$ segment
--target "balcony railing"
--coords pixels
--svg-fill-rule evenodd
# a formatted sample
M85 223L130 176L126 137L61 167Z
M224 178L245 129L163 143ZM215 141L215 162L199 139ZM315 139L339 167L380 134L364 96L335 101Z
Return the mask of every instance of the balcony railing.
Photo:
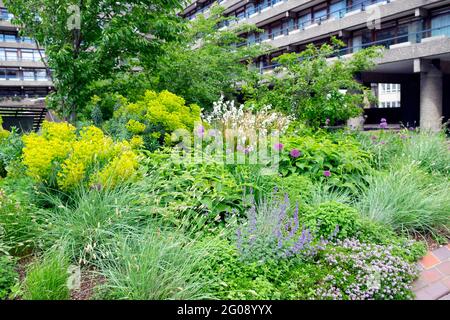
M409 43L407 42L416 43L420 43L424 39L430 38L436 36L445 36L450 37L450 25L446 25L444 26L421 30L419 31L388 38L359 45L350 47L343 48L335 51L334 53L329 56L330 58L337 57L341 57L345 55L357 52L362 49L374 46L379 46L387 48L394 44ZM274 63L264 66L260 66L260 72L264 74L264 71L274 69L282 65L278 63ZM299 63L301 60L299 58Z
M393 0L365 0L363 2L340 9L332 11L326 14L303 21L292 24L288 27L283 28L282 30L277 30L274 34L273 32L268 34L266 33L259 34L255 40L245 42L238 45L241 46L246 44L251 45L249 44L259 43L266 40L272 40L276 37L280 35L288 35L294 31L301 31L307 29L308 27L316 24L319 25L331 19L341 19L345 17L348 13L361 11L365 11L368 6L373 5L379 3L389 3ZM280 0L277 2L284 1L285 0ZM250 16L251 14L247 15Z

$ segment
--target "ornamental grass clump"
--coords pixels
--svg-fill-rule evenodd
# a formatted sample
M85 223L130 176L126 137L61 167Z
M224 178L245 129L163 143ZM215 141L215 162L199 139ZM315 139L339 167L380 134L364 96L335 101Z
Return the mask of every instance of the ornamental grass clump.
M323 280L316 292L317 299L348 300L401 300L413 298L411 283L417 278L418 271L414 263L409 263L400 257L393 254L394 247L359 242L358 240L346 239L329 246L320 263L329 267L328 275Z
M113 187L136 178L138 169L138 155L133 149L130 143L126 141L115 142L111 137L107 136L98 128L94 126L83 127L78 133L75 127L67 123L58 123L44 122L41 134L33 133L24 136L23 163L26 168L26 173L36 181L50 187L59 189L65 192L71 192L82 186L92 186Z
M427 174L415 163L406 165L398 164L386 172L381 172L367 178L367 185L363 190L357 205L362 215L371 220L391 227L397 231L402 232L438 235L443 232L448 234L450 229L450 195L448 191L450 187L448 180Z

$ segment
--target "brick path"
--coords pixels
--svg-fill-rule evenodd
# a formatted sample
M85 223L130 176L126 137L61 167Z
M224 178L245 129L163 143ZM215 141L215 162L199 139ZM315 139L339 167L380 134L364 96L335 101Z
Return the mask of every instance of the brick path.
M450 244L447 245L428 253L419 263L419 267L421 270L420 278L414 283L413 289L416 295L416 300L450 300Z

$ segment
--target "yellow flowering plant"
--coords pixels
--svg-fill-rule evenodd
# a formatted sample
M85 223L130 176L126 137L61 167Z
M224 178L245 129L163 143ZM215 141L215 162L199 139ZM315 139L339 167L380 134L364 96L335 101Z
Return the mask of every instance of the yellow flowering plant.
M135 144L138 141L136 137L142 137L142 144L146 149L153 150L161 146L171 144L171 134L176 130L181 129L193 132L195 122L201 122L201 110L199 106L194 104L187 106L184 99L168 91L156 92L147 89L142 99L134 103L124 103L119 109L115 111L113 119L105 125L105 129L116 137L129 139L133 138Z
M119 184L136 178L138 173L138 156L131 143L126 141L116 142L110 137L105 135L102 130L94 126L83 127L78 133L75 127L67 123L55 123L45 122L40 133L32 133L24 136L23 163L27 169L27 174L37 181L60 189L64 191L71 191L82 185L92 186L113 187Z

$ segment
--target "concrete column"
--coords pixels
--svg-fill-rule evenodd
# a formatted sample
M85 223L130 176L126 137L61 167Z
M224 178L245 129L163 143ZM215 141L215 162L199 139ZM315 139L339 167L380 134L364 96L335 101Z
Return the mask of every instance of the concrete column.
M435 131L439 131L442 125L443 109L443 81L442 72L432 65L431 64L426 72L421 72L420 97L420 125L421 129Z

